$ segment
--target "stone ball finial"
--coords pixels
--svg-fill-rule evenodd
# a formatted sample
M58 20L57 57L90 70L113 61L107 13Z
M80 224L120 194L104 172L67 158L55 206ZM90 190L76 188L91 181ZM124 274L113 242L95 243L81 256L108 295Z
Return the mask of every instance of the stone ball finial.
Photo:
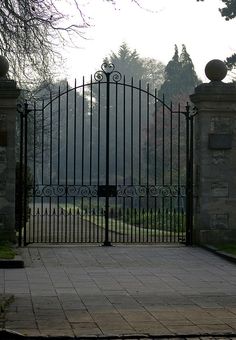
M0 78L2 78L6 77L6 75L9 69L9 65L8 61L4 56L0 56Z
M205 69L205 73L208 79L213 82L218 82L223 80L227 74L227 68L224 62L218 59L214 59L210 61L209 61L206 66Z

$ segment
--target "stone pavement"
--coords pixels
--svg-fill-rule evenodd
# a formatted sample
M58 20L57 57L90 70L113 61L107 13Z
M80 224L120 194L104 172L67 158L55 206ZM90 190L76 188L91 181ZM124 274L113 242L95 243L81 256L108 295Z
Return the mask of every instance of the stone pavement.
M11 294L15 295L15 301L7 308L5 328L24 334L32 336L46 335L53 336L78 336L82 337L101 336L134 336L151 335L155 336L192 335L227 335L236 336L236 265L228 262L200 248L195 248L175 246L141 245L105 247L80 245L67 247L30 247L22 249L22 254L26 264L25 269L0 269L0 293Z

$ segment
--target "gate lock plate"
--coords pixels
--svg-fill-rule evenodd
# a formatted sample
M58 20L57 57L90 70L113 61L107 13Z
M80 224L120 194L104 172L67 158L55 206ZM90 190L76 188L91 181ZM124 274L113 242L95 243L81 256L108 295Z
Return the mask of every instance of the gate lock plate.
M109 186L104 185L100 185L99 187L98 185L98 197L116 197L117 195L117 187L114 185L107 185Z

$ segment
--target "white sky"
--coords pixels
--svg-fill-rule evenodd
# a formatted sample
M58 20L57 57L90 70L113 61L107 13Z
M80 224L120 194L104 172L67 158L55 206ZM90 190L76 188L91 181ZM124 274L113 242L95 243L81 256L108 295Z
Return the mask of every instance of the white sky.
M235 37L236 19L227 22L222 18L218 10L224 4L219 0L207 0L200 2L193 0L139 0L144 7L153 10L149 11L140 8L129 0L117 0L117 8L103 0L83 0L83 11L90 17L89 21L91 26L85 30L86 40L80 38L76 43L80 48L68 49L64 51L67 61L64 75L70 80L75 78L79 79L84 75L89 75L99 69L103 59L112 51L116 52L124 40L130 48L137 50L141 57L150 57L166 63L172 58L174 51L175 42L181 52L181 45L185 44L194 64L198 76L204 81L208 81L204 73L204 69L207 62L212 59L224 59L236 51L236 41Z

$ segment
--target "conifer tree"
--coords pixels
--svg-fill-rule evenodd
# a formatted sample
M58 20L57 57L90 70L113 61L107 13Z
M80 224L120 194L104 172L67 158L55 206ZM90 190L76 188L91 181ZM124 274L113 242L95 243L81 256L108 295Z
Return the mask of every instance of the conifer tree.
M188 97L192 93L194 89L200 82L196 74L192 60L187 50L185 45L182 45L182 50L180 56L179 54L177 45L175 45L175 50L174 54L172 58L168 63L165 69L165 80L160 89L158 94L160 99L164 95L167 101L173 101L177 97Z

